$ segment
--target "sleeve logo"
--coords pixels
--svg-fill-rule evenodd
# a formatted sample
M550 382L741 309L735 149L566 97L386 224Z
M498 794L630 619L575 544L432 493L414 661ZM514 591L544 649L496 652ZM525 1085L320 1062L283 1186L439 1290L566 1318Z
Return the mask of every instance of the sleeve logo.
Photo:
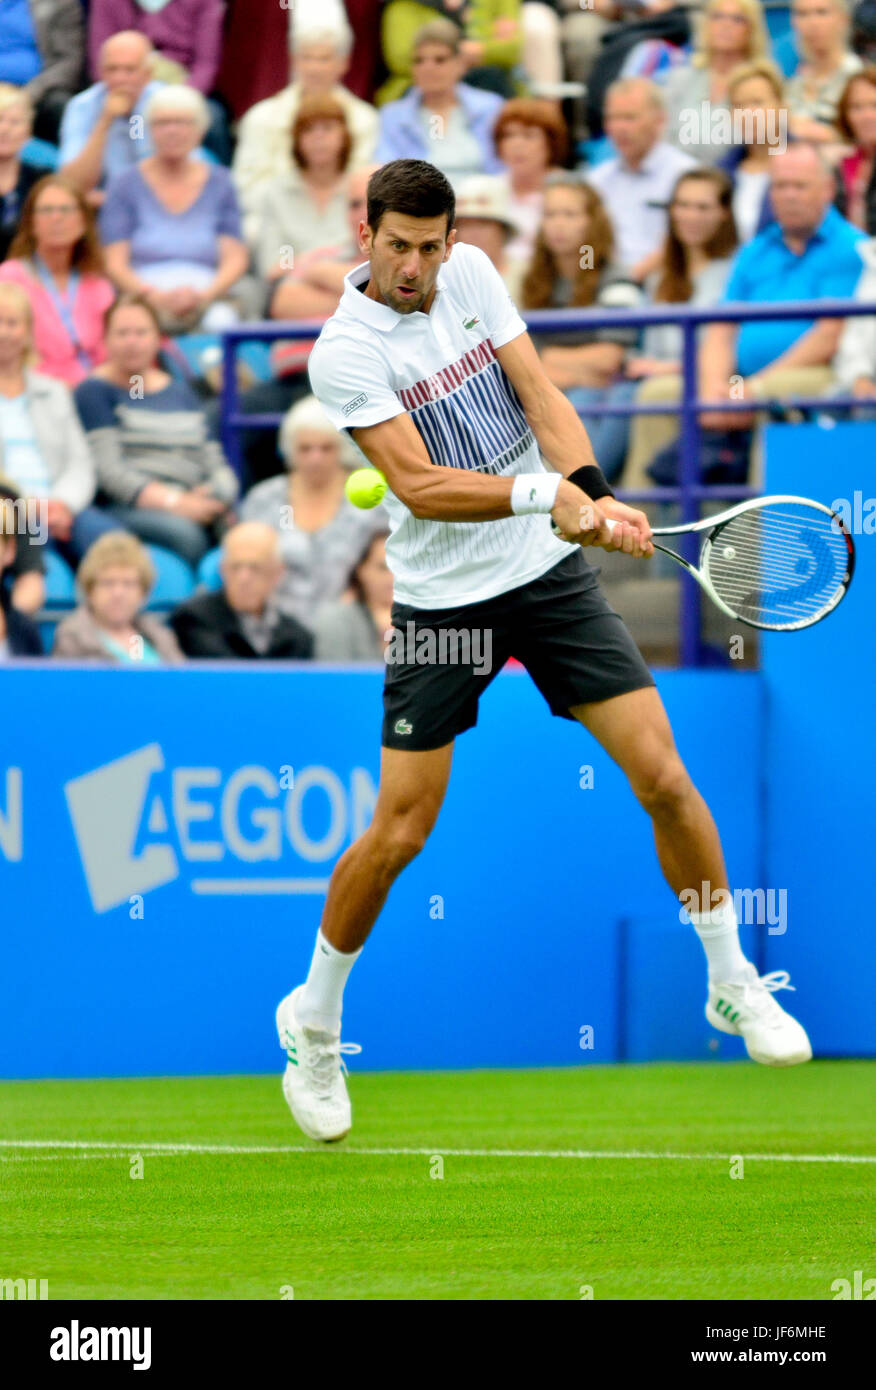
M342 408L342 414L346 417L363 404L367 402L368 398L367 394L362 393L345 404Z

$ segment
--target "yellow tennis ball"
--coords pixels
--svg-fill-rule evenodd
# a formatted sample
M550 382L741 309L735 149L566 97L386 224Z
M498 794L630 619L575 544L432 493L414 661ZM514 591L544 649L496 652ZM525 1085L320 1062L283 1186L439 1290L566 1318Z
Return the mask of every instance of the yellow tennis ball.
M348 476L345 486L345 493L350 502L359 508L368 509L375 507L381 502L387 490L387 483L381 472L375 468L368 467L355 470Z

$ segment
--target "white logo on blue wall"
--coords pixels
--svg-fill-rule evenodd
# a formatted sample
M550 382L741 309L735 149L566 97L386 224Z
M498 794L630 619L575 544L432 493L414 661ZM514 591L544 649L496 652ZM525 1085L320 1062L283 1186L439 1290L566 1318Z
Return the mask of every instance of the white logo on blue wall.
M155 743L66 783L64 790L85 875L94 908L101 913L127 900L131 894L147 892L177 878L179 870L175 851L166 843L151 843L136 851L139 829L143 821L146 796L153 774L164 769L163 753ZM157 836L167 832L168 824L164 805L157 798L153 802L147 819L149 831Z
M66 782L64 791L93 909L102 913L176 880L191 866L200 872L188 882L192 892L206 895L323 893L328 877L307 872L317 865L325 868L369 824L376 799L376 787L369 769L352 767L346 784L332 767L314 766L296 768L293 785L283 787L273 769L254 764L225 769L213 766L168 768L161 747L155 742Z

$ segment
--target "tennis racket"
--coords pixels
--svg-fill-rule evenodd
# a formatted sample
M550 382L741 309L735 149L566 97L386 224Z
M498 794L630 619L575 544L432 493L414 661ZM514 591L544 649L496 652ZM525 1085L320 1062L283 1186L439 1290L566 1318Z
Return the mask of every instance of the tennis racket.
M819 502L795 496L777 495L742 502L713 517L680 526L653 529L653 537L703 533L697 566L654 538L654 547L678 561L724 614L756 628L774 631L792 631L811 626L829 615L843 598L851 582L855 560L854 543L840 516ZM610 529L617 523L606 519Z

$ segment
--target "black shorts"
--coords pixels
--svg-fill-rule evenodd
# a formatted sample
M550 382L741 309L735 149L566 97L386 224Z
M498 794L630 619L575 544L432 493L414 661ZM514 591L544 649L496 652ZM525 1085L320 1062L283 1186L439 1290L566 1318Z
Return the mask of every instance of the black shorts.
M384 747L425 751L443 746L477 723L478 699L511 656L525 667L555 715L570 718L569 707L603 700L656 683L620 616L611 608L598 586L597 573L577 550L536 579L493 598L460 607L426 610L398 603L392 607L393 637L387 648L382 743Z

